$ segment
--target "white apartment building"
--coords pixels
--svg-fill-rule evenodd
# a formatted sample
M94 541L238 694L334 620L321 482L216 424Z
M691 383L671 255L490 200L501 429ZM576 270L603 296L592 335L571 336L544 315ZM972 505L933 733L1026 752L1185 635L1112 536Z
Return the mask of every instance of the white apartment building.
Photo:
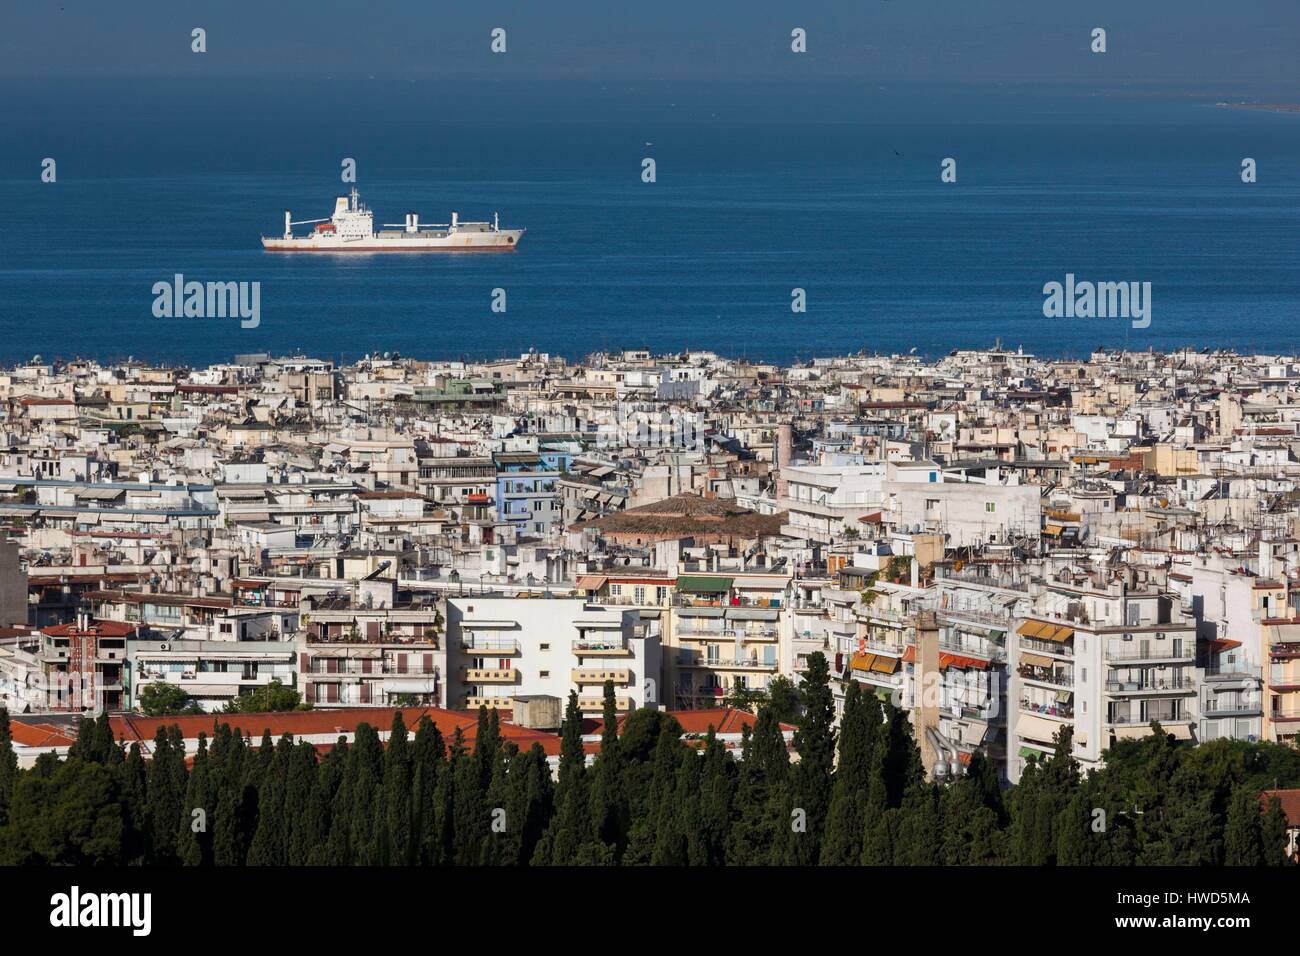
M447 706L454 709L484 706L510 708L514 697L548 695L566 702L571 690L576 690L583 713L596 716L603 711L603 684L613 680L619 712L664 702L659 631L641 620L639 611L600 606L581 599L512 598L475 596L450 598L447 603Z
M781 531L793 537L828 543L847 526L855 528L862 517L881 510L881 491L885 478L885 462L873 462L855 466L789 466L781 468L781 477L785 490L778 503L779 509L789 512L788 522Z
M138 706L145 688L154 682L177 686L192 698L207 712L221 711L228 701L276 681L291 689L297 686L297 644L292 641L177 640L173 641L133 640L126 643L126 655L130 665L130 681L125 703L128 707Z
M1003 542L1018 536L1038 537L1041 523L1041 487L1035 485L952 482L919 483L914 481L886 481L883 486L885 521L892 526L914 533L943 533L946 548L970 547Z
M1088 570L1067 567L1049 575L1030 615L1018 627L1011 648L1008 767L1010 780L1017 781L1029 756L1051 752L1055 735L1066 725L1074 729L1074 756L1085 770L1096 768L1112 741L1145 736L1153 719L1179 740L1194 740L1198 721L1195 623L1174 593L1141 578L1142 570L1101 568Z

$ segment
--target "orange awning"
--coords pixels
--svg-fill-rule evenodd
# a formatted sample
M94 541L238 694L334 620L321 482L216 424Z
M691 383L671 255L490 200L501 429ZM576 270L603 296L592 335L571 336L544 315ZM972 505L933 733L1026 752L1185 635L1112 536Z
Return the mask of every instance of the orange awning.
M876 656L868 653L869 654L854 654L851 659L850 666L852 670L868 671L872 669Z
M894 673L900 665L899 659L885 655L877 655L871 667L873 671L889 674Z

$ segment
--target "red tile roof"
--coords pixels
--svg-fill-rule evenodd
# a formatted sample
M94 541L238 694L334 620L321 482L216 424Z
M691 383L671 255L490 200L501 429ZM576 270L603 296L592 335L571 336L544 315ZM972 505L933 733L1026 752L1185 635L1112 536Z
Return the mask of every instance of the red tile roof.
M1290 827L1300 827L1300 789L1279 789L1277 790L1265 790L1260 795L1260 802L1263 810L1267 811L1272 798L1277 797Z

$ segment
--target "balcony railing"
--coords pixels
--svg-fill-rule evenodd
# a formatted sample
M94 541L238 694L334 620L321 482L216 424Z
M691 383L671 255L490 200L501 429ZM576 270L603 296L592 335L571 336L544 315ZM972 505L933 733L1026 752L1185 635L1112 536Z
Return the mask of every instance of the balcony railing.
M1105 648L1105 658L1110 661L1153 660L1192 660L1195 655L1194 643L1178 641L1161 641L1141 642L1112 643Z
M465 668L465 681L469 683L513 683L517 678L518 673L514 668L500 669L472 668Z
M1073 657L1073 648L1072 644L1061 642L1044 641L1020 635L1019 642L1021 650L1058 655L1068 657Z
M1262 704L1258 701L1243 700L1238 697L1225 695L1207 695L1200 700L1200 714L1205 717L1257 715L1262 713Z
M1194 689L1194 681L1190 678L1178 677L1152 679L1143 681L1105 681L1105 690L1110 693L1174 691Z
M1046 668L1029 665L1022 665L1017 670L1018 675L1023 679L1065 688L1073 688L1074 679L1072 671L1052 671Z
M682 654L677 657L677 666L728 669L734 668L753 669L775 669L779 666L776 660L767 661L755 659L718 658L709 658L686 654Z
M624 656L630 653L630 650L625 642L620 639L614 640L590 639L586 640L575 640L571 643L574 655L589 656Z
M1037 704L1026 699L1022 699L1020 703L1020 711L1030 714L1066 718L1073 718L1074 710L1071 705L1062 703L1052 704Z
M438 676L441 670L436 664L426 668L422 665L408 665L401 669L397 664L376 662L368 669L359 661L340 662L339 666L331 670L327 668L321 660L313 661L308 671L309 675L321 677L358 675L369 676L397 675L402 676Z
M603 669L583 669L571 670L571 678L573 682L580 685L585 684L602 684L610 680L615 684L627 684L630 680L630 672L626 669L607 670Z
M1148 725L1154 720L1163 724L1168 723L1185 723L1191 720L1190 716L1177 713L1142 716L1133 714L1116 713L1108 716L1106 724L1123 726Z
M462 637L461 644L462 648L474 652L514 654L519 652L519 645L517 640L512 638L480 638Z

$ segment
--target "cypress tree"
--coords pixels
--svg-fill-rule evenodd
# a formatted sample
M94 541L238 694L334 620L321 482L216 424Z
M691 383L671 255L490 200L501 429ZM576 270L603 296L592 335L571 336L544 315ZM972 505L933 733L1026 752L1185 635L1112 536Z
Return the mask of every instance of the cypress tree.
M275 747L269 767L265 770L258 788L256 825L249 849L247 866L284 866L287 862L290 823L285 811L285 804L290 755L294 748L292 740L286 733Z
M412 839L412 821L413 809L411 797L412 778L411 773L412 753L407 729L401 711L397 709L394 713L385 760L385 778L388 843L391 862L396 865L408 865L414 862L415 845Z
M378 833L378 823L387 816L378 819L376 806L379 802L380 784L383 778L383 747L374 728L363 722L357 726L353 745L348 754L352 765L347 823L351 863L358 865L381 865L383 844Z
M445 767L446 749L441 733L427 715L423 715L418 725L412 749L412 837L414 859L422 865L437 865L441 863L440 815L438 799L440 776Z
M207 866L212 864L211 834L210 830L214 809L211 797L209 775L209 757L206 733L199 733L198 748L189 777L183 802L177 841L179 862L187 866ZM138 754L138 747L132 746L132 757L128 757L128 762ZM202 811L197 816L195 810Z
M6 708L0 707L0 829L8 823L9 808L18 776L17 757L14 749L9 714Z
M150 854L154 865L173 865L179 862L176 851L181 814L181 805L184 789L177 784L185 778L184 751L177 747L178 735L170 734L166 728L160 727L155 737L152 756L147 769L147 799Z
M211 765L214 795L216 802L215 812L210 820L212 828L213 863L217 866L239 866L244 864L247 851L246 821L244 817L244 783L247 770L248 746L238 727L233 730L226 724L221 724L214 742Z
M591 840L605 847L617 857L621 856L627 844L630 814L623 782L624 764L619 739L615 691L612 680L604 683L603 718L601 746L591 772L590 809L592 824Z
M733 815L733 808L737 783L737 768L731 755L717 738L714 728L710 725L705 742L700 781L700 793L699 828L707 865L718 866L725 863Z
M1264 850L1260 803L1249 787L1240 786L1234 792L1230 806L1225 829L1225 866L1259 866L1264 864Z
M547 865L569 865L577 861L580 848L591 830L587 799L586 756L582 741L582 720L576 692L571 690L562 727L561 753L558 782L555 793L556 810L535 854L534 864Z
M729 863L740 865L756 865L785 862L789 855L792 836L792 795L790 787L790 761L784 738L771 708L761 707L751 733L744 733L742 740L742 760L735 803L740 812L732 827L728 852Z
M351 754L352 749L341 736L322 765L319 780L321 784L319 800L328 804L329 834L324 851L312 851L313 863L317 857L322 857L328 866L347 866L353 863L349 830L352 791L354 786L356 765Z
M801 833L791 832L793 853L788 862L800 865L815 865L818 860L831 799L832 775L835 760L834 699L829 686L829 668L823 653L815 652L808 657L807 670L803 686L804 717L794 735L794 745L801 758L792 768L793 802L806 816L806 829Z
M670 725L661 725L649 766L649 775L644 785L646 798L640 809L640 816L629 833L629 841L624 857L624 863L646 865L654 861L659 840L659 829L663 825L662 814L664 806L672 803L676 787L677 753L681 743Z
M151 835L149 831L149 809L148 802L147 769L139 744L133 743L127 758L113 769L118 776L124 805L123 856L129 863L144 863L150 860Z
M871 782L871 766L879 729L879 720L872 720L860 686L855 680L847 687L839 737L839 758L833 781L825 833L819 860L824 865L857 865L861 859L867 800Z
M308 865L312 848L327 838L328 828L321 815L324 805L323 801L313 802L317 786L318 764L315 747L305 741L299 741L289 754L284 797L284 816L287 827L287 840L285 850L286 863L291 866Z
M1270 798L1261 826L1264 866L1285 866L1291 862L1286 853L1288 838L1288 822L1278 797L1274 796Z

